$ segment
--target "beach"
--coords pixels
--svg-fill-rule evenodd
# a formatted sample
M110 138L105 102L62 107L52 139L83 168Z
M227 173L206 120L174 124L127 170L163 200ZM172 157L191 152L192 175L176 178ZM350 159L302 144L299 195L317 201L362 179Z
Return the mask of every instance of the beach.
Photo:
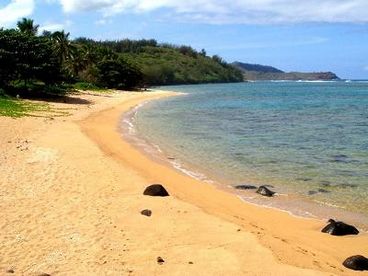
M171 92L156 91L140 93L115 93L104 95L85 93L70 96L69 103L53 103L54 108L65 108L71 116L55 117L29 117L14 119L0 116L2 150L0 170L2 177L0 183L2 216L0 242L1 253L0 274L14 273L18 275L217 275L363 275L342 266L342 262L351 255L368 255L368 236L365 232L355 236L335 237L320 232L325 225L325 221L295 217L286 212L250 204L210 184L184 175L164 164L155 162L123 139L118 127L122 114L147 101L177 95ZM162 183L171 197L160 198L143 196L144 188L153 183ZM152 209L152 217L146 217L139 213L144 209ZM156 261L159 256L165 261L160 264Z

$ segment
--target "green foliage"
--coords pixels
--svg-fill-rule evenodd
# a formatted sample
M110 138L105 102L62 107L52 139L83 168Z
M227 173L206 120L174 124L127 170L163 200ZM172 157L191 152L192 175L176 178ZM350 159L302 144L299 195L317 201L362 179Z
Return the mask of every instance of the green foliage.
M82 90L87 91L85 90L98 91L104 89L100 87L95 85L95 84L87 82L78 82L73 85L73 88L78 90Z
M128 59L135 60L142 69L145 83L149 85L183 84L196 83L230 82L242 81L242 75L240 71L227 64L224 62L220 63L202 54L194 54L190 48L181 48L181 50L176 48L171 48L166 45L163 47L146 47L139 53L132 53L122 54Z
M136 64L143 74L143 81L145 85L157 85L198 83L223 82L238 82L243 80L242 74L239 70L228 64L218 56L211 58L206 56L206 51L203 49L199 52L189 46L178 46L170 44L159 44L154 40L128 40L128 39L117 41L96 41L84 38L77 38L74 42L85 47L93 48L95 52L99 53L103 49L110 49L115 53Z
M22 20L17 23L17 28L18 26L19 31L25 34L31 35L35 36L36 35L38 31L39 25L34 25L34 21L32 19L22 18Z
M67 85L59 84L55 84L49 85L42 82L29 82L27 83L16 81L6 89L7 94L15 96L15 95L19 95L23 98L27 98L42 97L46 96L48 97L65 95L70 87Z
M37 36L38 28L31 19L23 18L17 25L18 29L0 30L0 87L8 92L20 94L59 94L65 92L65 86L60 83L78 83L74 86L83 89L94 89L100 87L120 89L131 89L144 85L187 84L192 83L227 82L242 81L242 75L239 70L228 64L218 56L208 57L204 48L199 52L189 46L179 46L168 44L160 44L154 39L107 41L95 41L91 39L81 38L71 41L68 33L61 31L54 32L44 31L41 36Z
M49 84L55 83L60 77L60 64L57 57L54 52L50 41L42 37L31 36L31 35L14 30L0 30L0 81L1 79L0 87L6 87L13 81L22 81L26 83L32 80L42 81L43 82Z
M123 89L127 89L138 86L142 78L140 71L136 68L120 57L119 59L115 60L109 59L103 60L97 64L98 74L98 84L103 87L110 88Z

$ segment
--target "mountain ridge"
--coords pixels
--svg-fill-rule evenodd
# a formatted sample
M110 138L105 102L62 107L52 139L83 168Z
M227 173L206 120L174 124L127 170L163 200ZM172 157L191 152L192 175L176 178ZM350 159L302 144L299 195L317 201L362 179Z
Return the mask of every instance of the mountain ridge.
M230 64L238 69L242 71L243 75L244 81L253 80L307 80L311 81L316 80L336 80L341 79L334 73L329 71L327 72L285 72L275 67L267 65L253 64L236 61Z

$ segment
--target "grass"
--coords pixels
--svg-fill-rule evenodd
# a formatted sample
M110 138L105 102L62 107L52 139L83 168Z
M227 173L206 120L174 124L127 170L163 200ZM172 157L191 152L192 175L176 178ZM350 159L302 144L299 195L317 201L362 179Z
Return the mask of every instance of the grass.
M4 116L16 118L27 116L38 117L45 117L64 116L68 115L68 112L61 110L52 109L47 103L35 103L23 100L19 100L14 98L0 96L0 116Z
M56 86L49 86L42 83L30 83L26 85L22 83L14 83L9 87L6 92L2 89L0 89L0 116L4 116L16 118L27 116L38 117L44 117L48 118L52 117L69 116L68 108L59 108L50 106L47 102L57 100L61 97L67 96L68 93L72 93L78 90L92 91L98 94L107 94L112 93L112 91L98 87L92 84L84 82L80 82L75 84L64 84ZM35 102L28 100L24 100L24 98L28 99L32 99L46 102ZM18 99L18 95L22 98L23 99Z
M17 117L21 117L26 116L38 111L47 111L48 109L48 105L46 104L37 104L23 101L11 98L0 98L0 116Z

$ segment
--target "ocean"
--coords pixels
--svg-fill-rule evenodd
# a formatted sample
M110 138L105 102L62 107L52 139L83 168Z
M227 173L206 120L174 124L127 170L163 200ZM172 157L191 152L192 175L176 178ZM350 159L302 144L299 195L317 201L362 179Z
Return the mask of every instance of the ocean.
M368 82L361 81L343 82L336 82L255 82L228 84L213 84L158 87L159 89L183 92L185 95L150 102L134 110L122 120L122 127L126 126L130 130L125 132L147 154L161 158L182 172L233 192L246 201L284 210L297 215L322 218L337 217L368 226ZM266 198L255 194L254 190L243 191L232 188L240 184L255 185L270 185L277 194L275 198Z

